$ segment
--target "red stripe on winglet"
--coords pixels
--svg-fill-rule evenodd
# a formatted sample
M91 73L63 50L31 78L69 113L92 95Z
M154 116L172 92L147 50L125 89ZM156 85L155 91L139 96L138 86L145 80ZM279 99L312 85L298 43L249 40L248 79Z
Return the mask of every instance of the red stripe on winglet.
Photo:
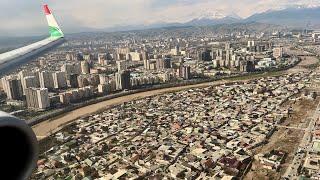
M51 13L50 9L49 9L48 5L44 5L44 10L46 15L50 15Z

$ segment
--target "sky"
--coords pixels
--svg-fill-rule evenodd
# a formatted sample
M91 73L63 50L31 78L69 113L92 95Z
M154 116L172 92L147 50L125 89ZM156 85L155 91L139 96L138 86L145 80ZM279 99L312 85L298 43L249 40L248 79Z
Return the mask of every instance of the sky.
M205 13L218 12L225 15L234 14L244 18L254 14L264 12L271 9L279 9L297 5L310 6L320 6L320 0L40 0L0 0L0 36L18 36L41 35L46 34L48 29L45 17L42 11L42 5L48 3L62 29L67 33L80 32L92 29L105 29L113 27L121 26L142 24L146 25L161 22L185 22L197 17L201 16Z

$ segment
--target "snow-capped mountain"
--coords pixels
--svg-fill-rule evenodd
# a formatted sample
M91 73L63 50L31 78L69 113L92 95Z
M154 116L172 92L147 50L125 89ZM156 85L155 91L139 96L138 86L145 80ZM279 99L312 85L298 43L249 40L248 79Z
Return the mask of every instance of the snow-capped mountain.
M245 19L243 19L236 14L225 14L221 12L217 11L206 11L200 14L194 14L189 16L191 20L186 22L182 22L170 23L162 22L147 25L139 24L141 25L121 26L109 28L110 31L129 30L148 29L152 28L173 27L196 26L208 26L224 24L227 25L237 23L242 23L244 24L257 22L258 23L273 25L278 25L282 26L298 28L313 27L320 27L320 7L316 5L311 5L305 6L301 5L297 6L293 6L287 7L285 9L269 10L265 12L255 14Z
M210 11L198 15L194 18L191 20L183 24L187 25L196 26L209 25L222 24L226 24L235 23L241 21L241 17L237 16L239 15L233 14L227 15L222 13L218 11Z
M225 15L219 12L208 12L206 13L205 13L201 15L198 16L200 17L194 18L199 20L204 19L222 19L226 17Z

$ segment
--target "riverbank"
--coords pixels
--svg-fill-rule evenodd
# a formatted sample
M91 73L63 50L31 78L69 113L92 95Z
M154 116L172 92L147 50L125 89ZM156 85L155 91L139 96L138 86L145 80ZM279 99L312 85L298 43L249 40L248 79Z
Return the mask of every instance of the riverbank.
M167 93L180 91L188 89L208 87L209 86L215 86L224 84L229 83L242 82L263 77L277 76L282 75L288 73L285 71L276 71L278 72L273 72L258 74L251 74L246 76L238 77L232 77L227 79L223 79L214 81L204 82L192 82L196 84L189 85L185 83L187 85L180 84L179 86L171 87L153 87L153 88L124 92L120 94L113 95L106 97L104 101L99 102L84 106L62 114L53 118L39 123L35 125L33 125L33 129L37 136L39 140L46 138L49 135L58 131L66 125L71 122L79 118L87 116L92 114L115 106L120 104L134 100L162 94ZM166 86L174 86L173 84Z
M284 67L280 69L271 70L267 72L258 72L228 77L221 77L209 79L193 80L189 81L185 81L178 83L166 84L158 85L142 89L127 91L129 92L122 92L99 98L65 108L44 116L28 121L28 123L33 129L39 140L43 139L56 132L60 130L66 125L75 120L114 106L137 99L139 99L162 94L167 93L185 90L187 89L209 87L207 86L219 85L229 83L241 82L254 79L265 77L278 76L283 75L289 73L288 70L292 69L301 63L303 61L299 61L290 66Z

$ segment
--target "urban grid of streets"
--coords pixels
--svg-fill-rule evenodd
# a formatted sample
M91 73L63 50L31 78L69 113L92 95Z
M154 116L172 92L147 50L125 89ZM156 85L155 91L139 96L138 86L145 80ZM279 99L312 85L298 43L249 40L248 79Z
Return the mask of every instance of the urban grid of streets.
M38 168L32 179L83 178L95 178L114 179L121 178L156 177L161 179L192 178L201 178L205 179L235 176L241 177L251 162L251 150L260 145L272 134L280 120L288 115L288 109L284 109L279 106L290 97L300 92L305 86L304 82L308 82L311 74L304 72L284 76L263 78L246 82L188 90L160 95L123 104L88 117L79 119L69 126L51 138L53 146L45 152L38 163Z

